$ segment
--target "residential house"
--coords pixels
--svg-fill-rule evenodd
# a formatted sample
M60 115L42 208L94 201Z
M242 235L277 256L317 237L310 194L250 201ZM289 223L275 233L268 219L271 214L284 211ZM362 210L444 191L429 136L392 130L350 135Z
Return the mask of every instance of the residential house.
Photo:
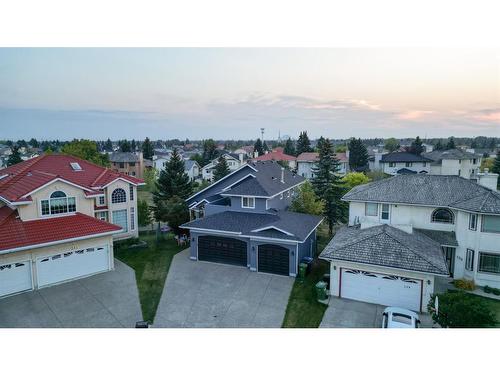
M71 156L54 154L41 156L4 169L0 173L0 296L36 289L114 269L113 240L138 236L136 190L138 185L143 184L142 180L104 168Z
M305 152L297 156L297 173L301 176L311 180L314 176L314 168L316 168L317 163L319 159L319 153L313 152ZM343 176L348 172L349 168L349 164L348 157L346 153L337 153L336 156L340 163L340 167L336 174Z
M334 296L391 306L398 306L417 311L424 311L437 282L443 280L466 278L482 286L500 287L500 194L477 183L459 176L416 174L395 176L356 187L344 196L343 200L349 202L349 225L339 230L319 257L331 262L330 271L331 284L329 293Z
M436 150L428 153L424 153L423 156L432 160L430 167L430 173L438 175L455 175L463 177L467 179L476 179L478 174L482 159L482 155L471 153L458 149L452 149L448 150Z
M381 168L383 172L390 175L403 174L426 173L430 173L430 163L432 160L423 156L407 152L396 151L394 152L382 155L380 161Z
M270 161L270 160L279 162L283 163L288 166L291 170L295 170L297 166L297 158L294 156L288 155L284 153L284 149L282 147L278 147L269 152L268 152L260 156L253 159L255 161Z
M243 154L246 158L250 158L253 157L254 150L254 146L242 146L242 147L235 150L234 153L237 154Z
M243 154L237 154L225 152L222 155L226 160L228 167L230 171L234 171L241 167L246 162ZM215 168L218 163L219 156L209 163L202 168L202 179L209 182L213 180L213 173Z
M139 178L141 178L144 176L145 162L142 152L114 152L110 154L110 160L113 170L120 173Z
M198 179L200 175L201 169L199 165L196 161L192 160L184 160L185 166L185 170L184 168L185 173L189 176L190 181L194 181Z
M298 188L304 182L304 178L282 167L274 161L259 161L248 163L201 191L187 199L191 214L195 219L180 227L189 230L191 239L190 256L192 260L197 260L231 264L249 268L254 271L293 276L297 275L299 262L304 257L314 257L316 246L316 230L322 219L316 216L286 211Z

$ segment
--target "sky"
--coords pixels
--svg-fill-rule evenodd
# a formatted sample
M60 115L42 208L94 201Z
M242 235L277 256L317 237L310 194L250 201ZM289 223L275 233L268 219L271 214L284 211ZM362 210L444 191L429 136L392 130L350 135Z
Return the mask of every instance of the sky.
M74 138L111 139L142 139L147 136L153 139L205 139L254 139L260 136L260 127L265 128L265 139L276 139L279 134L297 138L300 131L307 130L310 137L349 138L397 137L500 136L500 49L402 48L397 49L359 48L304 49L196 48L121 49L107 48L32 48L22 49L0 48L0 139L70 139Z

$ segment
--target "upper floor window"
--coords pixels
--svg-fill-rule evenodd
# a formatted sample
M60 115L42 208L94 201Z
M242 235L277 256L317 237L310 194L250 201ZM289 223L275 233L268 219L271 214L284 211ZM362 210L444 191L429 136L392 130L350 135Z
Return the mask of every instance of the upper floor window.
M242 207L245 208L255 208L255 198L253 197L242 197Z
M477 227L477 219L478 215L476 214L470 214L469 217L469 230L471 230L476 231Z
M125 168L125 163L124 162L120 162L119 164L119 168Z
M131 167L135 167L135 164L137 163L133 162L129 162L129 166Z
M451 210L450 210L446 208L439 208L435 210L434 210L432 214L431 220L432 222L441 223L446 223L453 224L454 222L454 216Z
M411 162L406 162L405 166L408 167L412 167L413 163Z
M396 163L394 162L390 162L389 165L389 167L395 167L396 165Z
M389 220L390 218L390 205L388 204L382 204L381 215L381 219L384 220Z
M133 201L134 199L134 186L132 185L130 185L130 200Z
M499 233L500 233L500 216L484 215L482 217L482 232Z
M120 188L118 188L114 190L112 194L112 202L113 204L118 203L122 203L126 202L126 194L124 190Z
M55 191L50 195L49 199L43 200L41 202L41 213L43 216L50 215L64 214L67 213L76 212L76 197L68 197L64 192L60 191Z
M365 203L365 216L378 216L378 204L376 203Z

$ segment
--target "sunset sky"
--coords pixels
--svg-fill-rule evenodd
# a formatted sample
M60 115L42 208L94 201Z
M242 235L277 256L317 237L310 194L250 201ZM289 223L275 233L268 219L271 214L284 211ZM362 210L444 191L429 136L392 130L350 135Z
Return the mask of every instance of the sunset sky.
M311 137L347 138L352 137L422 137L473 136L500 136L500 50L488 49L235 49L4 49L0 50L0 138L52 138L67 139L83 137L96 139L145 138L183 138L254 139L260 135L259 127L266 127L266 139L276 139L279 132L296 138L300 130L307 130Z

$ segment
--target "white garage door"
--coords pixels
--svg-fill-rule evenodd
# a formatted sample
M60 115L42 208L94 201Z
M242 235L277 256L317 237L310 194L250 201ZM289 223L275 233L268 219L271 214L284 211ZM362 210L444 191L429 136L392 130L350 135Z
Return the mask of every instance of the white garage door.
M24 261L22 262L4 264L0 264L0 296L3 296L32 289L31 266L31 261Z
M41 287L67 280L78 278L100 272L105 271L109 269L109 254L107 245L102 247L90 248L71 251L46 257L38 258L36 263L37 267L37 274L38 286Z
M405 308L416 311L420 311L421 289L422 287L421 280L413 279L391 275L387 275L349 269L342 269L341 290L341 297L388 306L393 306Z

